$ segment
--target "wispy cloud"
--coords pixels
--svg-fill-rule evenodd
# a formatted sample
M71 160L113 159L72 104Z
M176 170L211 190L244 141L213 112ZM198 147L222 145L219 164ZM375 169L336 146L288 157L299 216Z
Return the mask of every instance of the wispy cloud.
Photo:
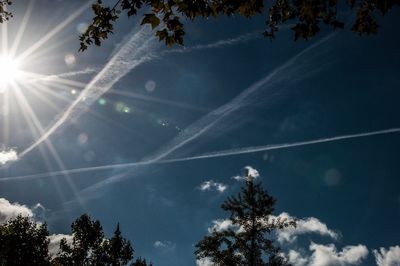
M160 241L162 240L158 240L154 242L153 247L161 251L166 252L171 252L175 250L176 246L176 244L170 241L166 240Z
M203 191L209 191L214 190L219 192L222 193L227 189L227 185L226 185L222 183L216 182L212 180L208 180L210 181L204 181L199 187L200 190Z

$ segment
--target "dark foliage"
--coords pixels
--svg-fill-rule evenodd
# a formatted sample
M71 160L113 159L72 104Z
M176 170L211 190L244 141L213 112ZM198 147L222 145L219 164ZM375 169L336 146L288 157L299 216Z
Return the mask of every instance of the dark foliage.
M99 46L103 40L107 39L109 34L113 32L113 24L123 12L129 17L136 15L140 8L147 11L142 18L141 25L149 24L160 41L164 41L169 46L176 44L183 44L184 32L184 22L193 20L200 17L205 18L213 17L239 15L249 18L259 14L266 16L266 27L264 35L273 38L278 31L280 25L287 23L293 24L294 39L308 39L319 33L322 25L326 25L333 28L344 28L344 22L338 18L338 7L355 10L356 16L351 27L352 31L362 35L377 34L378 28L376 17L378 13L384 15L395 6L400 6L400 0L273 0L269 1L259 0L247 0L243 1L231 0L118 0L113 7L104 6L101 0L98 0L93 6L94 16L92 22L86 31L80 37L81 51L85 50L92 42Z
M12 4L12 1L10 0L0 0L0 23L2 23L8 20L12 17L12 15L11 13L7 11L7 7Z
M232 226L222 230L214 228L212 232L197 243L195 253L198 259L210 258L215 265L229 265L233 266L246 265L251 266L274 265L288 265L286 261L280 254L280 248L274 245L274 241L270 238L272 232L288 227L296 226L295 221L271 217L274 210L275 199L269 195L262 187L260 183L254 184L252 178L248 178L246 185L237 196L229 197L221 206L224 210L230 213L230 219Z
M60 251L57 256L53 261L53 264L58 265L97 265L99 266L104 265L117 266L128 265L147 266L146 262L139 259L132 263L134 251L129 241L124 238L121 233L119 223L111 239L105 238L100 222L91 220L89 216L84 214L75 221L71 226L73 238L72 246L68 244L66 239L63 239L60 244ZM138 264L137 261L142 262L142 264Z
M48 235L49 235L46 224L39 225L27 217L18 216L14 219L9 220L7 223L0 225L0 265L5 266L46 265L50 265L50 258L48 254L48 243L49 245Z
M145 259L139 258L133 261L133 249L130 242L123 237L118 224L113 236L109 239L105 238L100 222L98 220L93 221L88 215L84 214L71 224L73 238L73 242L69 244L65 238L60 241L60 250L55 258L51 259L49 252L49 234L46 224L39 224L28 217L17 216L4 224L0 225L0 266L24 266L28 265L37 266L90 266L121 266L125 265L138 266L151 266L152 264L147 264Z

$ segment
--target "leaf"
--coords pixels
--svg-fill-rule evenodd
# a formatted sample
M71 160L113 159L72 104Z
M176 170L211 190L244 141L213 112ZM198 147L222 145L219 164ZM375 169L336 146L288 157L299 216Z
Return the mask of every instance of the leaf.
M152 28L153 29L157 27L160 23L160 19L154 14L145 14L143 19L141 23L141 25L148 24L150 24Z

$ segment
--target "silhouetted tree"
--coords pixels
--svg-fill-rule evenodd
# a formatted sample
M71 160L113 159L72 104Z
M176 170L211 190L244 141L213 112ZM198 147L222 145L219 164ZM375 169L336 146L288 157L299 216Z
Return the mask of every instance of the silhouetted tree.
M291 221L284 219L271 217L273 213L276 200L267 193L262 187L260 183L255 184L252 177L249 175L246 182L246 186L242 187L240 193L236 196L229 197L221 206L223 210L230 212L230 219L231 225L226 228L213 228L211 233L197 243L195 253L198 259L209 259L216 265L223 265L238 266L246 265L251 266L274 265L288 265L286 261L280 254L280 248L274 245L271 234L273 231L289 227L296 226L295 221Z
M137 258L135 262L131 264L133 265L130 266L152 266L152 263L148 264L147 264L146 260L141 258Z
M84 214L71 224L71 229L73 237L73 241L71 246L68 244L66 239L62 239L60 243L60 252L53 262L62 265L105 265L106 255L105 257L104 242L104 234L99 220L93 221L88 215Z
M105 251L107 255L107 258L109 265L116 266L126 265L132 260L133 256L133 249L129 241L122 237L121 230L120 232L119 222L112 238L109 240L105 242Z
M43 266L50 265L50 259L48 249L49 240L48 239L48 235L49 235L46 224L37 224L28 217L23 217L19 215L15 218L10 220L4 224L0 225L0 265L5 266L14 266L39 265Z
M60 250L56 257L52 261L53 265L78 266L90 265L95 266L121 266L125 265L142 266L147 266L146 261L139 258L133 263L133 255L134 251L129 240L125 239L122 235L119 224L118 224L113 236L109 239L105 238L100 221L93 221L88 215L84 214L72 223L71 227L73 239L72 244L69 244L65 238L60 241Z

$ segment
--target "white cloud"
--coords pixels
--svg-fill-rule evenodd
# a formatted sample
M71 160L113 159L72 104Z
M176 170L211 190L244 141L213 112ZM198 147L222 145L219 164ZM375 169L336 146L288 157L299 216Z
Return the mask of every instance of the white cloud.
M244 169L247 171L246 176L250 177L255 178L259 177L259 173L258 170L257 170L254 168L250 166L246 166Z
M22 205L18 203L10 203L7 199L3 198L0 198L0 224L2 224L6 222L11 219L15 218L19 215L30 217L34 216L33 210L26 206L27 205Z
M176 245L176 244L170 241L164 240L165 241L158 240L154 242L153 246L157 249L159 249L165 251L173 251L175 249Z
M390 249L388 250L384 248L380 248L379 250L373 250L373 253L375 257L376 262L378 266L396 266L400 265L400 246L393 246L388 248Z
M72 235L58 234L53 234L48 237L49 241L50 239L49 246L49 252L52 257L53 257L59 252L59 248L61 240L61 239L65 238L66 239L68 244L71 245L73 240L73 236Z
M3 165L9 162L18 160L18 155L16 151L12 149L7 149L9 150L4 150L0 151L0 164L4 164Z
M308 264L309 258L307 257L302 256L301 253L295 250L290 250L287 256L290 264L294 265L295 266L304 266Z
M332 266L336 265L340 266L353 265L359 265L368 255L368 250L366 246L360 244L356 246L345 246L342 250L338 252L335 245L331 244L327 245L323 245L311 243L309 248L313 253L311 257L308 265L313 266Z
M217 191L221 193L225 191L227 189L227 185L223 184L224 183L215 182L212 180L208 180L210 181L205 181L200 185L199 189L202 191L216 190Z
M277 216L270 215L268 222L267 219L261 221L267 224L274 223L278 220L287 222L295 220L297 225L293 227L284 228L276 231L277 239L281 244L288 243L292 243L297 240L298 235L311 234L317 234L323 236L327 236L335 240L339 238L339 234L328 228L326 224L323 223L314 217L309 217L301 219L297 219L289 214L284 212ZM209 233L215 231L219 232L231 228L235 230L244 230L234 225L230 219L217 219L212 221L212 226L208 228Z
M247 180L248 178L255 179L253 178L258 178L260 176L258 170L250 166L245 166L243 169L243 173L244 174L231 177L237 181Z
M213 226L209 228L208 227L208 232L211 233L214 231L219 232L224 231L230 228L235 227L230 219L218 219L213 221L212 220Z
M206 257L207 258L201 258L203 259L196 260L196 265L199 266L212 266L214 265L210 258Z
M284 212L278 216L273 218L278 218L290 220L296 220L296 228L292 227L282 229L277 231L277 239L280 243L287 242L293 242L296 240L298 235L308 234L311 233L318 234L322 236L328 236L334 239L339 239L339 234L328 228L326 224L323 223L318 219L314 217L309 217L301 219L297 219Z
M296 266L336 266L359 265L369 254L367 247L361 244L355 245L349 245L338 251L334 244L322 245L311 242L309 249L310 253L306 251L290 250L285 255L290 263ZM291 229L286 228L281 230L277 230L277 240L283 244L292 244L297 238L297 236L311 233L329 237L333 239L339 239L339 234L330 229L323 223L314 217L310 217L302 219L297 219L297 228ZM218 232L230 229L239 231L244 229L235 226L230 219L219 219L212 221L212 226L207 229L209 233L216 231ZM381 261L387 259L390 263L396 259L400 259L400 247L393 247L388 251L381 249L380 253L375 252L373 253L378 254ZM281 221L285 220L288 221L296 219L287 213L283 213L278 216L270 216L268 222L266 219L264 223L274 223L278 219ZM196 260L197 266L205 266L212 265L210 259ZM378 264L378 266L394 266L394 264Z
M368 255L368 250L366 246L360 244L356 246L345 246L342 251L338 251L334 244L330 244L326 245L316 244L312 242L309 247L309 250L313 253L309 256L305 255L295 250L290 250L287 256L290 263L295 266L336 266L359 265Z

